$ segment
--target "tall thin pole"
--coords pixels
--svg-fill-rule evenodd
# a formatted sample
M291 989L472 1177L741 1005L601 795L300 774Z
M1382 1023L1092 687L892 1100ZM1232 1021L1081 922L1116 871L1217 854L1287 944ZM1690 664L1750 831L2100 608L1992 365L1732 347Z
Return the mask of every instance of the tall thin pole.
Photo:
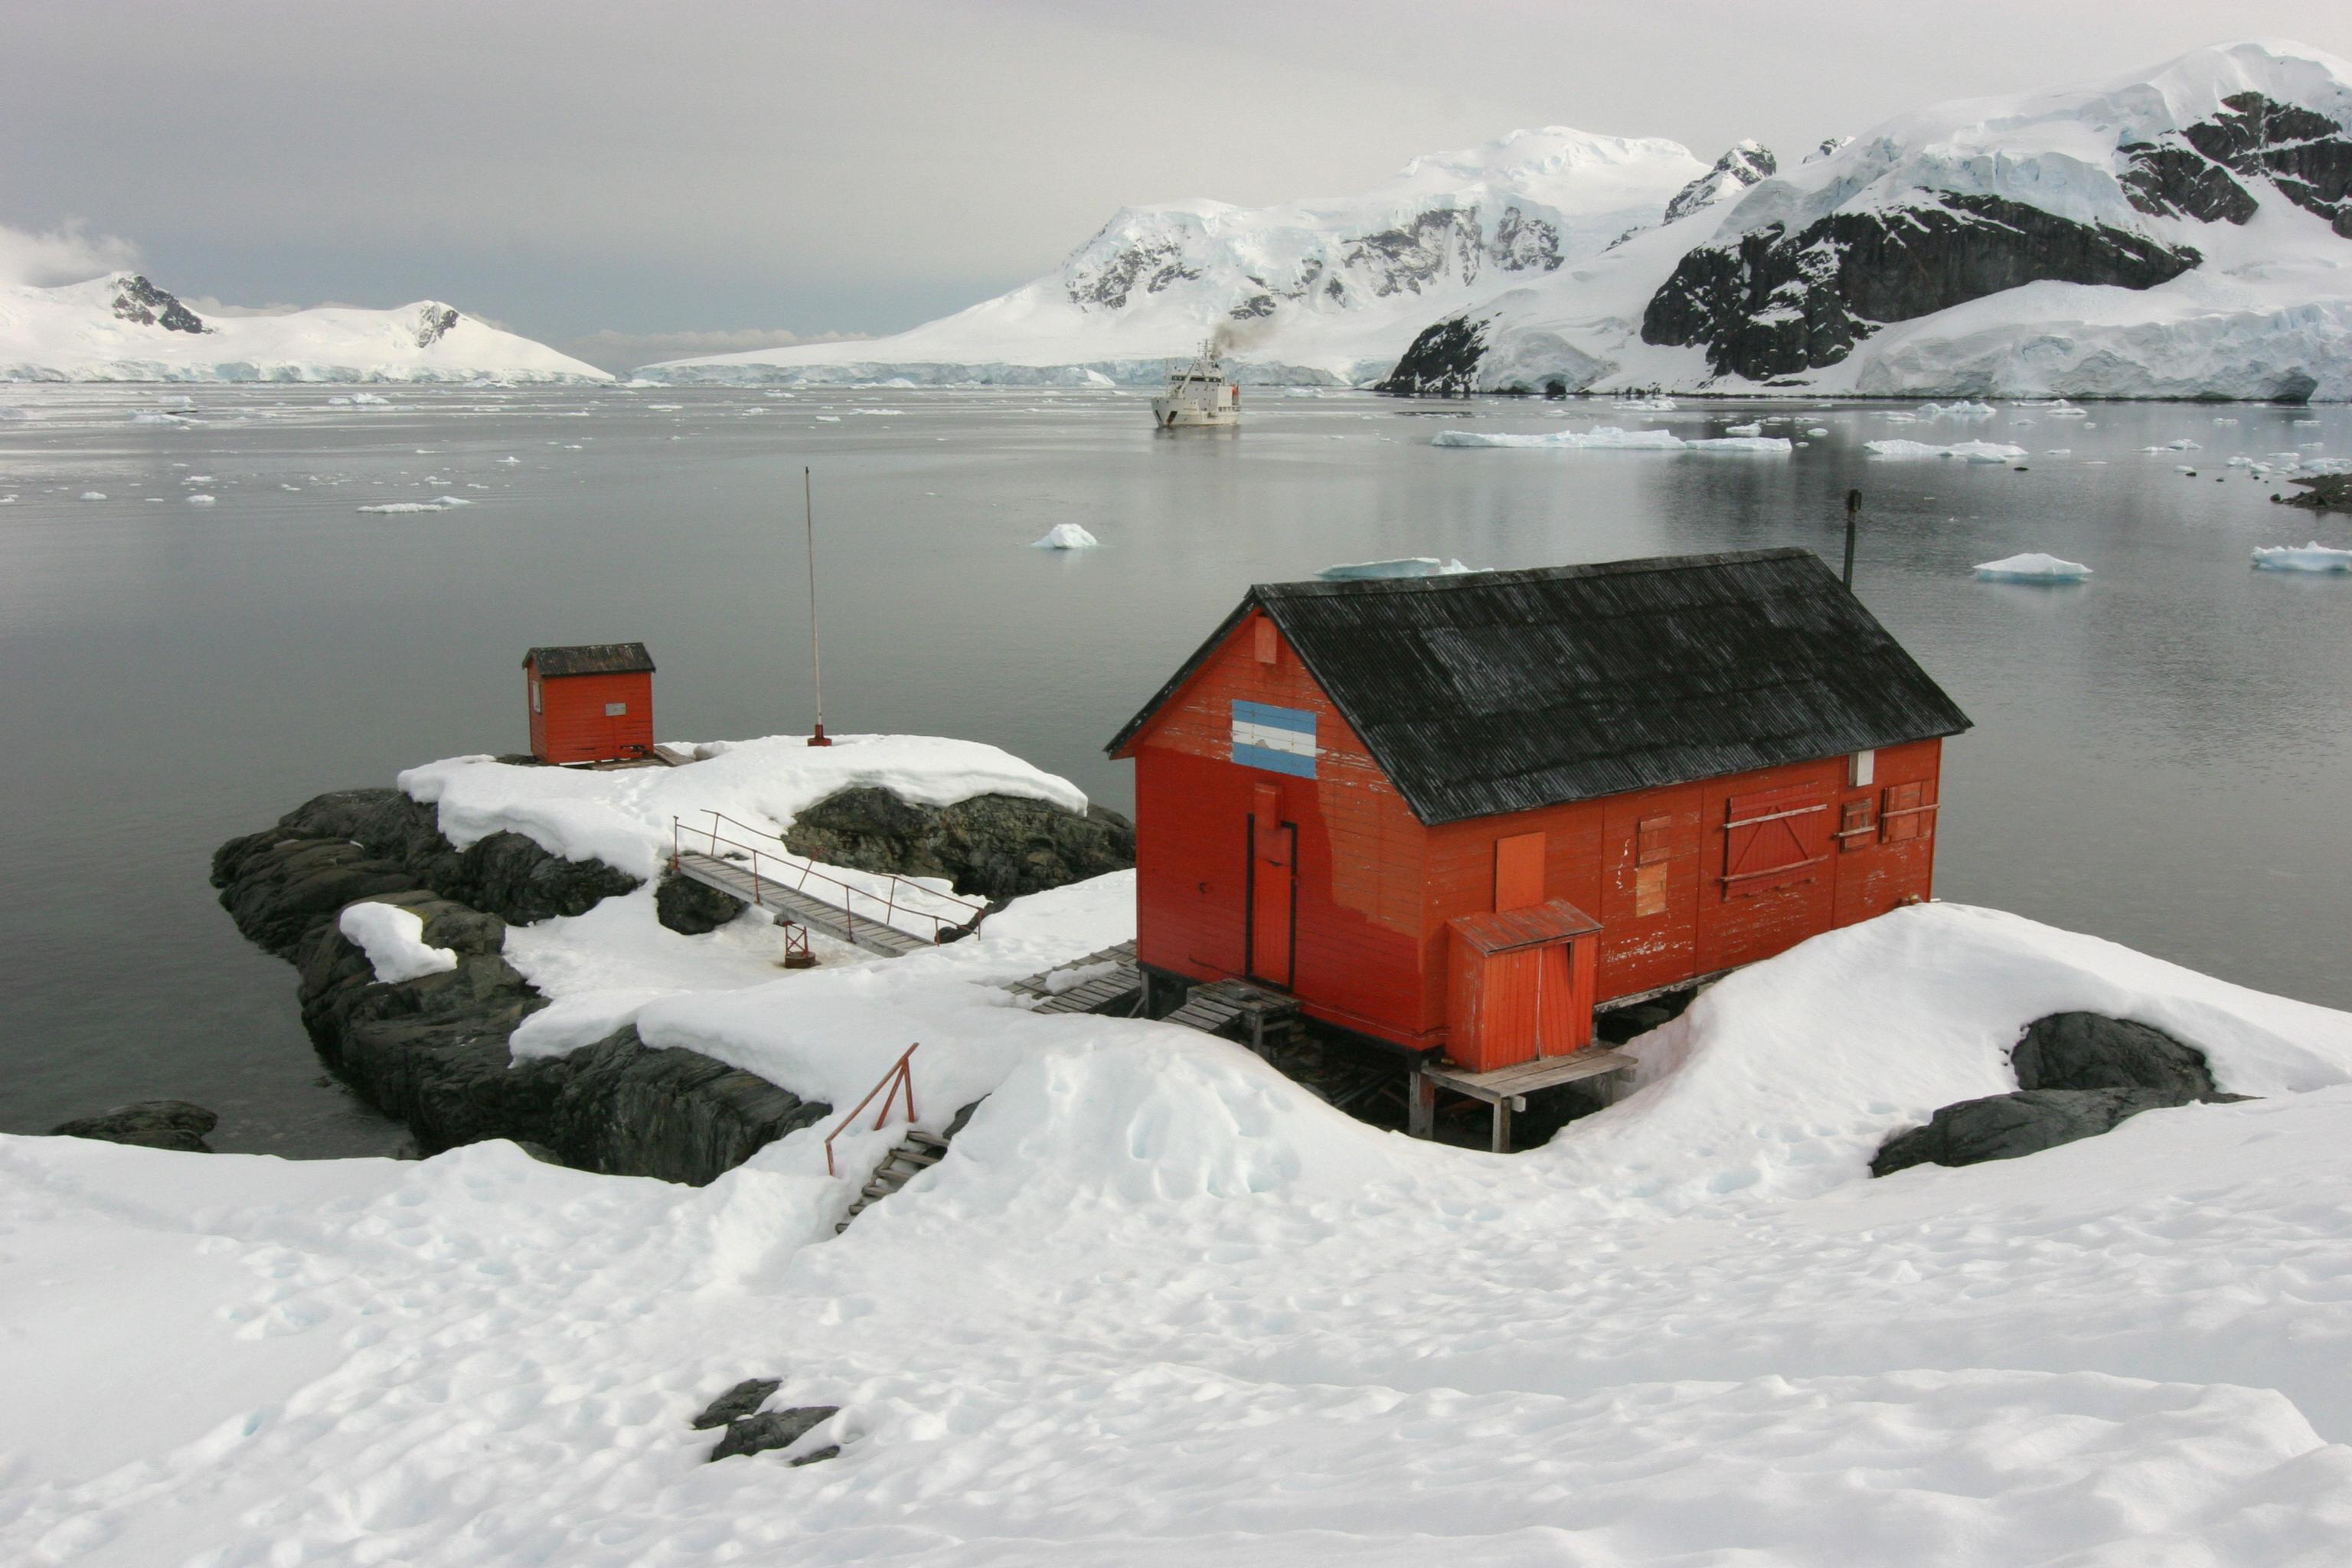
M821 658L817 610L817 600L814 545L813 498L810 468L803 467L804 507L811 629L813 675L815 695L815 720L814 731L807 743L811 747L828 747L832 743L825 734L823 719ZM1849 548L1849 578L1851 552Z
M1849 490L1846 500L1846 518L1843 580L1844 586L1851 591L1853 582L1858 514L1862 502L1862 492L1857 489Z

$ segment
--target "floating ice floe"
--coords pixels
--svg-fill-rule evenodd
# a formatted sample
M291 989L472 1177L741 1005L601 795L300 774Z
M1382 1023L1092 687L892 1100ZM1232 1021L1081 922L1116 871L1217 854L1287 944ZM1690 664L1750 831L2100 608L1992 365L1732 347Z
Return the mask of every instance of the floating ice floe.
M391 400L378 395L364 392L355 392L347 395L331 396L327 400L330 406L391 406Z
M2200 444L2189 438L2182 437L2160 446L2152 446L2139 448L2145 454L2158 454L2201 449Z
M1032 542L1032 548L1059 550L1095 548L1099 545L1099 541L1081 525L1070 522L1054 526L1045 535Z
M88 490L80 494L78 499L83 501L102 501L108 499L106 493L95 490Z
M421 502L416 500L358 506L355 510L361 513L397 514L440 512L450 509L439 501Z
M12 421L27 421L30 417L29 412L21 406L0 405L0 422Z
M1321 569L1316 575L1325 580L1346 581L1417 578L1463 574L1474 570L1457 559L1443 559L1433 557L1411 557L1337 564Z
M1979 578L1993 581L2053 584L2080 582L2092 575L2092 569L2082 563L2066 561L2045 553L2031 552L1978 564L1972 569Z
M210 507L216 504L216 497L207 493L191 493L184 498L188 505L199 507Z
M1962 399L1948 405L1940 405L1931 402L1921 405L1918 413L1925 417L1976 419L1991 417L1997 411L1990 404Z
M2252 563L2256 569L2313 573L2352 573L2352 550L2329 547L2314 541L2305 546L2255 547L2252 552Z
M2024 448L2017 446L1982 441L1972 441L1941 445L1896 438L1864 442L1865 449L1874 457L1891 459L1959 458L1971 463L2004 463L2028 456Z
M1830 431L1825 427L1814 426L1807 429L1805 433L1808 437L1814 438L1820 438L1829 437Z
M1562 431L1539 435L1524 435L1448 430L1433 437L1433 446L1457 447L1484 447L1686 451L1789 455L1794 445L1785 437L1752 436L1685 439L1666 430L1631 431L1613 426L1598 426L1587 431Z
M2049 408L2046 416L2055 418L2088 418L2088 410L2065 403L2063 399Z
M1611 405L1615 410L1624 412L1671 412L1677 408L1676 401L1669 397L1636 397L1620 398Z
M172 413L156 411L135 411L130 416L130 423L140 425L177 426L184 422L179 416Z
M1763 430L1760 422L1727 426L1726 434L1730 437L1749 437L1760 436Z
M424 920L409 910L380 902L360 902L342 910L337 923L341 934L363 950L379 983L396 984L457 969L458 961L454 950L429 946L423 938Z

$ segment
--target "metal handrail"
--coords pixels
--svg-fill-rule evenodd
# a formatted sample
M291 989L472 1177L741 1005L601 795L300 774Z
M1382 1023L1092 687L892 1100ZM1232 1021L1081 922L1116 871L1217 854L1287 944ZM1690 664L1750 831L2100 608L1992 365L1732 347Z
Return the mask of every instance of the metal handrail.
M912 1043L885 1076L834 1129L824 1141L828 1176L836 1174L833 1146L835 1141L863 1111L877 1094L888 1089L889 1092L871 1129L878 1131L887 1121L900 1087L904 1087L906 1100L906 1119L911 1124L916 1115L911 1081L910 1059L920 1042Z
M857 916L852 900L860 896L883 906L883 917L866 916L868 922L895 930L894 917L902 914L933 922L932 941L937 944L946 930L976 931L988 911L987 904L924 887L894 872L866 873L886 881L882 894L850 883L818 868L814 862L785 853L780 854L719 833L721 822L761 838L778 837L713 809L705 808L713 822L709 829L695 828L696 836L709 838L710 858L723 859L719 845L750 855L754 904L762 907L761 861L763 855L790 874L766 878L803 894L811 877L837 889L846 929L854 934ZM902 888L968 913L961 921L921 908L901 908ZM684 830L680 819L673 816L672 870L677 868Z

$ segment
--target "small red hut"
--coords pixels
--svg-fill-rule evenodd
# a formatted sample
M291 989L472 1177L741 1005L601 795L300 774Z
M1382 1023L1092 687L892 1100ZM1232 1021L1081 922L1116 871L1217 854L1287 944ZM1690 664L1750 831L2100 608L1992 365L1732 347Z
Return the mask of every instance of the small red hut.
M545 763L564 763L618 760L651 754L654 740L650 680L656 668L644 643L631 643L532 647L521 661L527 682L531 753Z
M1108 748L1137 763L1138 959L1155 986L1237 978L1290 994L1312 1019L1475 1075L1588 1046L1594 1009L1687 986L1930 893L1940 739L1967 729L1968 719L1815 555L1786 549L1423 579L1257 585Z

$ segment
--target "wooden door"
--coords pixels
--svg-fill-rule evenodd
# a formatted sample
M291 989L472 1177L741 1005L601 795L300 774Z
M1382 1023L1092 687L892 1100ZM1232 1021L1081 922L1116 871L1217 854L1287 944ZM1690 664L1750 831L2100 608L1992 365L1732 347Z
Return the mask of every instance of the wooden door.
M1287 989L1292 984L1294 921L1296 898L1295 826L1281 820L1280 790L1276 786L1261 784L1255 787L1250 827L1251 842L1249 977Z
M1480 1036L1475 1070L1490 1071L1528 1061L1538 1055L1545 949L1528 948L1488 955L1484 962L1478 1008Z
M1567 1055L1583 1048L1591 1042L1598 939L1590 936L1538 949L1541 962L1538 977L1537 1053L1546 1057Z

